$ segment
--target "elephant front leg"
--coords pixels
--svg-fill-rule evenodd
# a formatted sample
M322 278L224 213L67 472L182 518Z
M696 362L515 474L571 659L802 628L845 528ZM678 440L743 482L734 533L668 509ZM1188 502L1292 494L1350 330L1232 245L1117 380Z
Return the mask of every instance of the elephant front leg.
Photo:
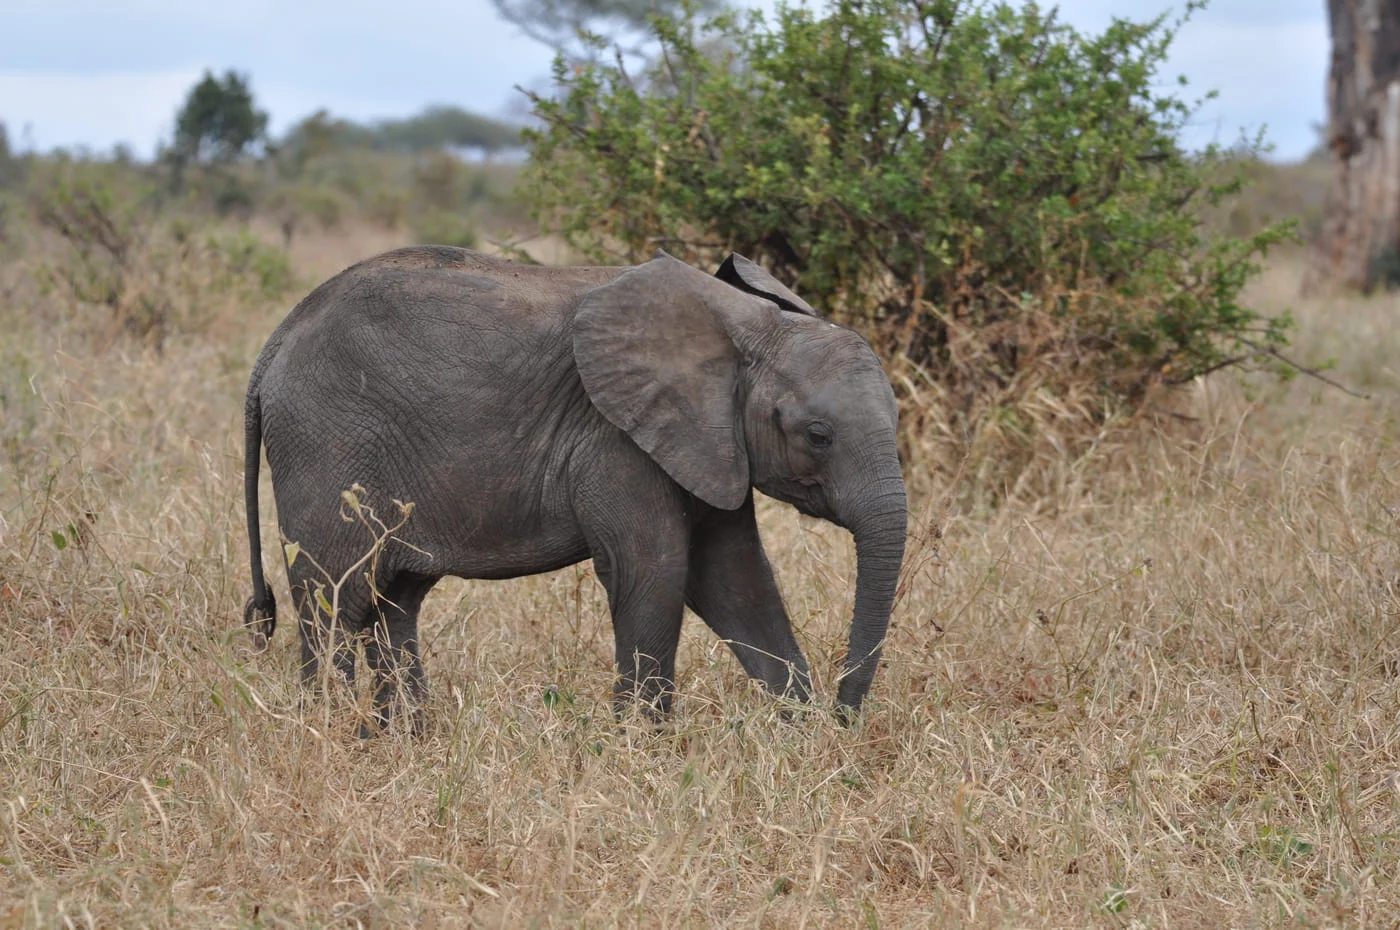
M684 555L668 560L634 554L622 561L600 554L595 557L595 568L608 593L614 628L618 677L614 687L614 710L620 718L635 703L648 718L656 720L669 716L674 698L676 657L684 609Z
M756 522L752 492L745 503L735 511L714 510L703 518L692 533L685 601L720 638L727 643L747 673L774 694L806 702L812 697L808 665L797 643L770 564L763 549Z

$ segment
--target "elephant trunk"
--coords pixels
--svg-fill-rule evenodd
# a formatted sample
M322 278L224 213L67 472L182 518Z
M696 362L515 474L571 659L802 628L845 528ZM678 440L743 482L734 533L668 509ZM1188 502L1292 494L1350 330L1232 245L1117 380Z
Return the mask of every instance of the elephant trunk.
M859 709L876 673L889 622L903 558L907 524L907 503L905 487L896 461L891 470L875 481L861 501L861 512L845 523L851 530L857 550L857 580L847 657L838 691L837 708L843 719L850 720Z

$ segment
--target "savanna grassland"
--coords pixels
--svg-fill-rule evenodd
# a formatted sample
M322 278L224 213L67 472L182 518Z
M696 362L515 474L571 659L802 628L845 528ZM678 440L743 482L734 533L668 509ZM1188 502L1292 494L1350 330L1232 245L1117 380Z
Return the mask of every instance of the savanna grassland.
M822 696L818 711L790 720L747 683L727 649L691 617L681 646L677 715L661 732L611 717L612 643L604 593L587 565L513 582L443 582L423 610L431 724L427 736L354 737L355 708L336 701L301 704L284 574L268 556L284 620L267 653L255 654L239 620L250 587L242 513L242 400L249 368L266 335L306 286L396 238L350 232L297 238L285 297L249 296L225 282L187 285L190 314L154 341L91 311L74 312L39 273L44 248L7 254L0 277L0 927L632 926L1047 927L1393 926L1400 912L1400 432L1396 419L1399 297L1300 302L1295 263L1281 259L1253 289L1257 303L1297 312L1296 354L1373 396L1362 401L1306 377L1285 385L1223 372L1183 388L1168 413L1112 425L1082 456L1056 458L1054 436L1040 444L1039 488L982 508L911 457L912 516L905 579L881 673L859 726L844 730L828 712L852 593L853 555L845 532L768 502L762 530ZM268 481L264 478L264 547L277 552Z

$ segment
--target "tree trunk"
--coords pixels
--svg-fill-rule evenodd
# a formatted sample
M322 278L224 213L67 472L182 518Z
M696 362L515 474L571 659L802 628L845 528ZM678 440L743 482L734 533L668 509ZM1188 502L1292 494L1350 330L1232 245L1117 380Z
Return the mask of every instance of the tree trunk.
M1312 294L1367 289L1390 283L1400 284L1400 0L1327 0L1333 49L1328 86L1329 119L1327 139L1334 167L1321 231L1303 288Z

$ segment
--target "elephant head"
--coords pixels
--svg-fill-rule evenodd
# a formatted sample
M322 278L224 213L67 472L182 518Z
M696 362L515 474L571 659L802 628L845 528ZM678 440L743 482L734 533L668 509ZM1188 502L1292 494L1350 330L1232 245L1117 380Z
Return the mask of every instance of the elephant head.
M713 507L731 510L744 505L752 487L851 531L858 558L854 612L837 705L846 711L858 709L873 680L887 628L904 551L907 505L896 440L897 407L890 383L869 344L856 333L819 318L811 307L753 263L732 255L714 278L661 252L657 257L585 295L575 316L574 355L585 389L596 407L685 489Z

